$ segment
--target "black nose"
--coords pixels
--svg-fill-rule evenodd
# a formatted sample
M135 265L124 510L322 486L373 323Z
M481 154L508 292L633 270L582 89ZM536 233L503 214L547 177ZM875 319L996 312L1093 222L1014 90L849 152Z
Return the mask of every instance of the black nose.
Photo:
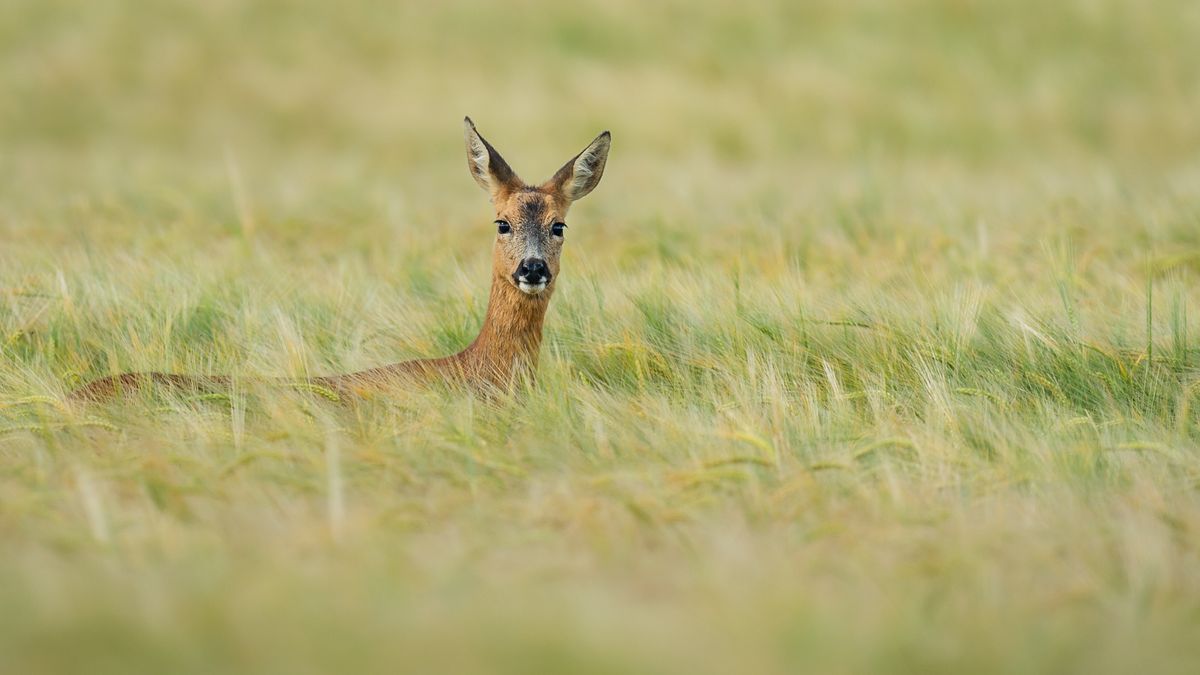
M552 275L545 261L538 258L531 258L523 260L514 274L514 276L518 282L524 282L532 284L545 283L549 283Z

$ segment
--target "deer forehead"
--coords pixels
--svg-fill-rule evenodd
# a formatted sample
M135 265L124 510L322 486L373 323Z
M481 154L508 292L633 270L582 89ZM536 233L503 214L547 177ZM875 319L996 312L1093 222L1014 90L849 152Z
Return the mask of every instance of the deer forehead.
M516 224L546 224L560 219L565 216L565 206L552 195L535 188L528 188L513 193L501 202L498 209L499 215Z

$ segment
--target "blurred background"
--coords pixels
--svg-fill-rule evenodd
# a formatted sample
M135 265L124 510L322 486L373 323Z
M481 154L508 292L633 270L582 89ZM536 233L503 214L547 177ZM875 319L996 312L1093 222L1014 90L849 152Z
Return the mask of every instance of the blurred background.
M941 0L832 2L652 3L616 1L569 3L455 1L440 3L205 2L50 2L8 2L2 22L5 153L74 148L81 155L125 151L133 158L181 152L202 160L225 146L246 154L279 153L282 159L329 154L412 168L441 161L457 144L457 122L466 111L534 163L546 161L545 148L610 125L623 144L627 164L707 158L724 162L862 160L867 157L921 155L985 163L1067 153L1117 161L1133 159L1163 163L1188 159L1198 140L1194 117L1198 63L1188 48L1197 32L1197 6L1185 1L1070 0L1063 2Z
M1140 171L1160 170L1192 161L1200 140L1196 116L1200 62L1189 49L1200 27L1200 7L1185 0L1070 0L1062 2L948 0L813 2L498 2L387 3L383 2L77 2L8 2L0 22L0 138L9 194L48 189L47 170L59 191L153 175L165 190L206 169L222 173L232 156L259 198L287 203L286 189L305 171L331 183L371 176L398 195L420 195L461 166L459 120L468 113L524 173L541 178L601 129L611 127L618 144L611 193L648 202L704 183L684 170L714 165L777 174L776 189L805 190L788 172L807 167L860 167L889 162L963 165L980 168L1083 162ZM338 206L312 194L309 206L337 211Z

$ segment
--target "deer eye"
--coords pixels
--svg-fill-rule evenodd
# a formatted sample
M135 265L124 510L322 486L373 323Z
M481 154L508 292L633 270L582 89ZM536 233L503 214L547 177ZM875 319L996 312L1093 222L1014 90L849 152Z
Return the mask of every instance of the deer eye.
M560 237L564 236L564 229L567 227L565 223L558 222L553 224L551 229L552 235Z
M511 225L506 221L502 220L498 220L494 222L497 226L498 232L500 234L507 234L511 232Z

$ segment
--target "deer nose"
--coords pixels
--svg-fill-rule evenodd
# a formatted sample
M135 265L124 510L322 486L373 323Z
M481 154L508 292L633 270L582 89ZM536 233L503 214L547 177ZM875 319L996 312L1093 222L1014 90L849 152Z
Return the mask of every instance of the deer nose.
M529 258L522 261L514 275L516 281L531 284L537 284L548 283L551 279L552 275L548 266L545 261L539 258Z

